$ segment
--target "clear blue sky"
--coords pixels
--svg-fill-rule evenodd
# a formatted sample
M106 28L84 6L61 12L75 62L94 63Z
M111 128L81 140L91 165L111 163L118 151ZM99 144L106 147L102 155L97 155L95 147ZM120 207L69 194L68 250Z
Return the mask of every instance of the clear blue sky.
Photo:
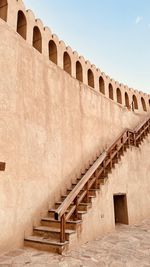
M75 50L89 60L107 74L117 80L126 84L130 87L150 93L150 0L43 0L24 0L27 9L32 9L36 17L41 18L44 24L45 25L50 27L53 33L56 33L60 39L64 40L66 44L71 46L73 50Z

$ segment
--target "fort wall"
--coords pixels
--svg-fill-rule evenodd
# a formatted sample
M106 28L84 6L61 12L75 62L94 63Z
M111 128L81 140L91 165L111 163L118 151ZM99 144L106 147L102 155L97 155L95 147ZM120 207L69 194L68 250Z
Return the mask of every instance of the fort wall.
M87 60L85 60L83 56L79 56L77 52L73 50L62 41L54 34L51 31L48 27L44 27L40 19L36 19L32 11L30 10L26 10L24 5L21 0L1 0L2 3L8 5L7 12L5 10L5 19L10 27L15 31L24 38L27 43L35 47L38 51L44 55L45 59L49 59L53 62L59 67L66 70L71 76L83 82L83 84L91 86L94 90L103 94L108 98L116 102L125 107L130 108L133 101L134 103L134 108L136 112L146 111L150 110L150 96L142 92L139 92L111 78L104 73L94 65Z
M70 184L116 137L125 127L133 128L146 113L141 104L141 96L144 99L147 111L149 111L149 95L136 91L116 82L108 77L89 62L80 57L68 47L46 28L44 28L40 20L36 20L31 10L26 11L22 1L8 0L7 16L4 20L5 11L0 9L0 14L3 14L3 19L0 19L0 68L1 72L0 93L0 110L1 114L0 127L0 159L6 162L6 171L0 175L0 252L23 245L23 238L32 232L33 226L37 225L42 217ZM133 113L125 104L124 94L126 90L128 94L130 104L134 94L137 99L138 107ZM57 47L57 64L55 64L55 53L50 53L48 44L50 40L54 41ZM25 21L20 12L19 24L17 21L18 11L22 11L25 16L27 25L26 32L24 26ZM99 77L104 79L104 90L101 94L99 87ZM122 97L122 104L117 102L116 93L118 87L121 91L121 97L118 93L118 102ZM110 83L112 84L114 99L110 99ZM82 64L75 68L77 60ZM35 32L33 43L33 28ZM40 41L42 36L42 47ZM55 47L53 42L53 52Z

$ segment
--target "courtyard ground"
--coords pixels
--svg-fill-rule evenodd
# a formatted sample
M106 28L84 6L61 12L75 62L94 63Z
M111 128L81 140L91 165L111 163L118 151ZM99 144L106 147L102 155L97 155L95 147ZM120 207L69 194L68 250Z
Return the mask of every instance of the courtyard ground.
M115 232L104 237L98 238L94 241L88 243L74 250L66 255L62 256L58 255L27 248L14 250L9 252L4 255L0 256L0 267L63 267L103 267L107 266L112 267L150 267L150 219L143 221L140 225L128 226L122 225L118 225Z

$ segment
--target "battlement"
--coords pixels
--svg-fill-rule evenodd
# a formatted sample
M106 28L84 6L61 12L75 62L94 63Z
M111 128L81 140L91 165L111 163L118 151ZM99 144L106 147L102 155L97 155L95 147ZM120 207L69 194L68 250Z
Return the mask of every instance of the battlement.
M0 0L0 18L5 21L29 44L35 48L38 52L42 54L48 59L65 71L74 78L87 85L94 89L94 90L103 94L112 101L114 101L125 107L129 109L134 106L134 111L140 112L144 111L145 112L150 109L150 95L140 92L118 82L112 79L92 64L87 60L85 60L83 56L79 56L77 52L72 50L69 46L66 47L65 43L59 40L57 36L51 32L51 31L48 27L44 27L42 22L40 19L36 19L32 11L30 10L26 10L24 5L21 0Z

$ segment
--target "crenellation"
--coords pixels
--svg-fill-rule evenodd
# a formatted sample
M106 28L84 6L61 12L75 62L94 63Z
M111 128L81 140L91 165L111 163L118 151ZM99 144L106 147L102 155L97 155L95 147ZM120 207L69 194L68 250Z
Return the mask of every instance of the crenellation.
M84 63L83 74L83 80L84 84L88 84L88 79L87 74L88 68L92 67L91 66L90 62L84 59Z
M32 10L28 9L26 12L27 24L27 40L25 40L29 43L28 44L32 46L33 34L33 29L35 25L35 21L34 12L33 14ZM30 26L30 27L28 26L29 24Z
M53 37L51 29L48 27L44 27L44 41L46 45L45 44L46 50L46 57L49 58L49 41L53 39Z
M14 31L16 31L17 15L18 10L17 5L18 2L15 0L5 0L5 2L7 5L7 11L5 11L5 17L6 15L5 20L2 15L1 18L7 22L9 26L11 26L12 27Z
M64 41L62 40L59 41L58 53L59 57L58 55L59 62L59 66L62 70L64 66L63 63L63 55L66 50L66 45Z
M73 56L71 48L68 46L69 47L64 46L62 50L62 56L63 62L62 66L63 64L63 69L69 74L72 76L73 76L73 63L72 65L73 61Z
M128 109L130 109L131 97L127 89L126 88L123 98L123 105Z
M93 68L96 72L97 70L95 64L91 64L91 68Z
M91 65L92 64L87 64L88 68L87 69L86 75L87 73L87 80L88 86L92 87L94 90L95 88L96 76L95 78L93 68Z
M111 83L113 88L113 100L118 103L117 100L117 88L119 88L120 87L118 82L115 86L115 80L112 79Z
M108 89L107 91L108 84L107 86L108 81L107 81L105 73L101 72L99 76L99 88L100 86L99 91L101 91L102 94L108 98Z
M70 55L72 61L73 59L73 51L71 47L69 46L66 47L66 52L67 50Z
M80 66L80 73L82 70L82 82L85 84L87 84L87 75L86 77L85 73L84 69L85 71L86 62L84 57L80 55L78 59L78 61L79 61L81 65Z
M70 57L71 63L71 76L75 78L76 78L76 72L75 65L76 63L75 56L71 47L69 45L68 47L67 45L66 50L68 53Z
M75 50L73 53L74 57L74 67L75 65L74 70L74 79L75 77L78 81L83 82L83 70L84 60L81 56L80 58L78 54Z
M79 56L77 52L73 52L71 47L66 47L66 45L63 41L59 41L59 39L56 34L52 34L51 30L47 27L44 27L43 23L40 19L36 19L33 12L30 10L26 10L25 6L22 0L9 0L7 1L3 0L8 6L5 11L0 10L0 15L3 20L7 21L7 23L25 39L27 43L31 45L46 57L50 59L54 63L67 72L73 77L95 89L96 91L100 91L99 81L101 76L103 77L105 89L103 91L107 97L116 102L118 102L117 100L116 91L118 87L121 91L122 105L124 106L126 102L124 97L125 93L129 93L129 101L136 94L137 102L141 102L141 97L143 97L147 107L145 108L148 110L150 109L149 100L150 95L134 89L129 90L126 86L118 82L111 78L107 75L103 74L94 64L91 64L87 59L87 61L81 56ZM49 45L51 40L53 40L53 50L55 50L55 56L50 55L50 50ZM26 20L26 28L21 28L21 22L18 27L18 21L24 20L22 19ZM143 105L140 104L139 107L138 112L142 112ZM110 98L109 85L110 83L112 87L111 89L112 93ZM76 69L78 66L78 70Z
M114 100L114 91L113 86L111 82L109 82L108 85L108 97L109 99Z
M44 27L43 23L40 18L36 18L35 21L37 24L37 25L41 30L42 33L44 31Z
M95 91L99 92L99 78L96 67L94 64L91 64L91 70L93 74L94 78L94 87L93 87Z
M129 109L131 109L131 104L132 100L130 99L132 99L131 95L131 91L129 87L127 86L126 85L123 98L124 100L124 106L125 106Z

